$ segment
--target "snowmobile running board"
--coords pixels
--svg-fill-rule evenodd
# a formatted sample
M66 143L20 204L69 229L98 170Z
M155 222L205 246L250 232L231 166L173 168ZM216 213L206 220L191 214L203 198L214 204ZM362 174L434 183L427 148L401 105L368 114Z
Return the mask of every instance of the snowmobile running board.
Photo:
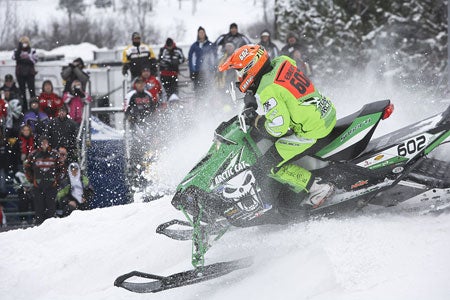
M119 276L114 283L115 286L124 288L130 291L138 293L155 293L166 290L193 284L209 280L223 276L235 270L246 268L252 265L252 259L249 257L230 261L216 263L177 273L167 276L162 276L135 271ZM137 277L153 280L146 282L131 282L125 281L133 277Z

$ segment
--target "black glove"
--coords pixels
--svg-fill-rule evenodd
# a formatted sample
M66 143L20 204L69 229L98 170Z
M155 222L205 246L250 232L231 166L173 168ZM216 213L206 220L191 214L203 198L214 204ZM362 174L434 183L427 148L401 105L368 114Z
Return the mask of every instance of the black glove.
M251 108L252 108L255 110L256 110L258 106L257 103L256 98L253 94L253 93L249 91L245 94L244 98L244 102L245 106L244 109Z
M244 115L245 121L245 122L248 126L255 127L255 121L258 116L258 115L255 108L253 107L248 107L247 109L246 107L242 113Z
M190 74L190 78L194 81L196 81L198 77L198 72L191 72Z
M77 96L82 97L80 98L85 98L85 94L80 90L82 89L76 88L74 90L74 95Z
M122 73L125 77L127 75L128 69L128 65L123 65L122 69Z

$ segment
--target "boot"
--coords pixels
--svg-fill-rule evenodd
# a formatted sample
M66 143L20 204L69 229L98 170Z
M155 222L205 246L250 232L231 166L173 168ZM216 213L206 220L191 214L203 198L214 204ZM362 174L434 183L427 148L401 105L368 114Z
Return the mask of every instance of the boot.
M335 188L333 184L329 183L319 184L316 179L312 185L309 191L309 196L305 199L303 200L301 205L307 207L316 208L323 204L329 197L333 195Z

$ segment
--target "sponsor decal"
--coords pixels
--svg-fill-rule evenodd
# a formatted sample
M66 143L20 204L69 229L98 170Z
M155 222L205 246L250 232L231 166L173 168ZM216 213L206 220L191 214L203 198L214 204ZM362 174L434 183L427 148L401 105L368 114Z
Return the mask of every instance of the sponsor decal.
M392 173L397 174L403 172L404 168L402 167L397 167L393 169L392 172Z
M351 189L355 189L365 185L368 184L368 180L361 180L355 183L356 184L351 185Z
M244 170L249 167L250 167L250 165L244 161L242 161L225 170L225 171L215 177L214 180L215 185L217 185L227 180L235 175L240 172Z
M244 60L248 55L249 53L248 49L244 49L239 55L240 60Z
M385 156L382 154L378 155L373 159L376 161L380 160Z
M267 100L263 105L264 112L266 113L270 110L274 108L277 104L277 102L275 98L271 98Z
M355 125L355 126L351 128L341 136L340 141L342 142L358 130L365 126L372 123L372 119L370 117L366 119Z

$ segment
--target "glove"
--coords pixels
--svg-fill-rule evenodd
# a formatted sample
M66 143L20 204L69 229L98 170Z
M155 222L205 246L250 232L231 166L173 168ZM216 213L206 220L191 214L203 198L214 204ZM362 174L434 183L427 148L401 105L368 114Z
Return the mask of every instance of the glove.
M255 108L253 107L248 107L247 109L246 107L242 113L244 116L246 125L253 127L255 127L255 121L258 116L258 115Z
M254 108L252 109L256 110L258 106L257 103L256 98L253 94L252 92L247 92L244 97L244 102L245 106L244 109L250 108Z
M77 88L75 89L74 90L74 95L79 96L81 98L85 98L85 94L81 91L82 90Z
M123 76L127 76L128 69L128 65L124 65L122 68L122 72Z
M191 72L190 77L193 81L197 80L198 76L198 72Z

